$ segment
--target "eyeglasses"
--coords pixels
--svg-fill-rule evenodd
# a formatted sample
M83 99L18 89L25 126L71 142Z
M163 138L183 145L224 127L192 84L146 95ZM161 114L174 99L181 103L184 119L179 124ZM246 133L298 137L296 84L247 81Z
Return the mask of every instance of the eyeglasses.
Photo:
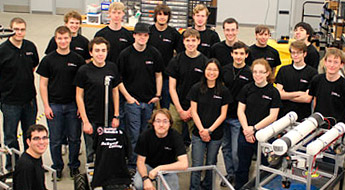
M169 120L154 120L154 122L158 124L162 124L166 125L170 123Z
M257 74L255 75L261 74L259 75L265 74L268 72L266 71L253 71L253 74Z
M35 136L37 137L32 137L33 142L34 141L38 141L42 140L45 141L49 139L49 137L47 136L39 137Z
M20 31L22 32L26 31L26 28L13 28L13 30L17 32Z

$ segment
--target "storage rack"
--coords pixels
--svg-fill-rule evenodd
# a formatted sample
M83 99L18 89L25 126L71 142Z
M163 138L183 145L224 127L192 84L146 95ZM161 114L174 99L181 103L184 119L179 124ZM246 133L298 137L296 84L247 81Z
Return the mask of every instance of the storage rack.
M141 5L141 0L121 0L121 1L126 7L126 9L125 13L126 13L123 19L123 21L128 23L129 21L129 17L130 17L135 15L137 11L140 11Z
M324 41L325 42L327 47L336 47L343 50L345 39L344 35L345 29L344 30L345 25L344 14L341 13L344 12L345 7L343 6L345 2L340 0L334 0L332 1L326 1L323 8L323 13L321 14L321 18L320 29L323 35Z
M188 4L188 0L142 0L141 3L141 13L142 11L141 21L145 23L152 24L154 23L154 8L159 4L165 4L169 6L170 7L172 12L171 17L169 24L171 26L177 28L186 28L187 26Z

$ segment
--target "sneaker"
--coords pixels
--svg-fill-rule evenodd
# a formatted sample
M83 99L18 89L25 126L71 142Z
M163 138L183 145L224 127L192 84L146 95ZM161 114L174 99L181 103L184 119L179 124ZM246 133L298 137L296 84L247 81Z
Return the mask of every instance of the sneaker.
M66 154L68 150L68 145L62 144L61 149L62 147L61 152L62 156L66 155Z
M75 169L70 169L70 177L73 178L80 173L79 169L77 168L73 168Z
M135 177L134 176L136 173L136 169L134 168L130 168L128 169L129 171L129 175L130 173L131 177Z
M62 170L56 170L56 181L61 181L62 177ZM52 175L52 181L54 181L53 174Z
M234 180L234 177L232 176L227 175L225 176L227 180L228 180L230 184L233 184ZM227 187L226 183L223 181L221 181L220 186L223 187Z

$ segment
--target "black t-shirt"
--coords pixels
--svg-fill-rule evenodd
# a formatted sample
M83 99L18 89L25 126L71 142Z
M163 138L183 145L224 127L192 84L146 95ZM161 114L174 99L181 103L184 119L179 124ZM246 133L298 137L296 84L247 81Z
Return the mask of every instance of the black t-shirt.
M333 82L328 81L325 74L319 74L314 77L311 83L309 93L312 96L316 97L316 103L315 112L319 112L325 117L333 117L339 122L345 122L345 79L341 77L337 80Z
M220 63L223 67L224 66L228 64L232 64L233 62L233 58L231 55L232 50L232 46L228 46L224 40L215 44L211 47L210 53L210 57L212 58L216 58ZM252 56L250 51L248 52L248 56L245 60L245 62L247 65L251 65L252 63Z
M144 51L140 52L135 49L133 45L127 48L120 53L117 65L118 65L124 86L131 95L140 102L149 102L156 94L156 78L155 74L164 71L163 61L160 52L154 47L148 44Z
M252 73L250 68L246 64L245 66L241 68L237 68L233 67L233 64L227 64L227 65L223 67L223 79L225 86L229 89L232 96L234 100L233 102L229 104L228 109L227 116L230 118L236 119L238 118L237 114L238 102L238 95L245 84L247 84L253 81Z
M72 36L72 40L70 44L70 50L76 52L86 60L91 58L91 56L89 53L88 47L89 41L87 38L79 34L77 36L73 37ZM54 37L52 37L45 51L45 54L49 54L49 53L54 51L57 49L57 45Z
M311 66L317 70L319 65L320 57L319 53L315 47L311 44L307 47L307 54L305 58L304 59L304 60L306 64Z
M205 129L209 128L217 119L221 114L221 107L227 104L232 103L233 99L228 89L223 85L221 91L219 94L216 93L215 88L207 88L207 91L204 93L201 92L201 83L199 82L192 87L187 96L187 99L197 103L197 112L202 124ZM211 136L211 140L220 140L223 135L223 125L219 125L213 132ZM198 128L194 123L193 135L200 137Z
M157 30L156 26L152 25L150 28L150 37L148 43L149 44L153 45L161 53L163 60L165 68L166 67L173 56L174 52L174 50L178 51L178 47L179 41L181 37L180 33L174 28L169 26L163 31L161 31Z
M84 100L87 116L90 122L99 124L104 126L104 115L105 93L105 89L104 80L105 76L111 76L113 77L110 84L109 88L109 121L111 121L114 113L113 98L111 89L114 88L121 82L117 67L115 63L109 62L107 61L104 67L99 67L95 66L92 62L88 64L83 65L78 71L75 80L75 84L76 86L84 89Z
M280 108L282 105L279 92L278 91L272 84L267 84L266 86L262 87L261 88L256 86L254 82L245 85L242 89L238 97L239 97L239 102L240 102L246 105L245 111L246 119L247 117L248 126L253 126L259 122L270 114L270 109L273 108Z
M220 42L220 37L219 39L218 33L208 28L206 30L202 31L198 31L200 34L200 43L198 47L198 51L199 51L205 55L206 57L211 58L211 47L215 44L219 42ZM184 47L180 49L184 52L185 48L183 44L183 37L182 37L180 41L180 47ZM181 35L183 36L183 34Z
M275 49L272 47L268 45L264 47L259 47L255 44L253 44L253 45L249 47L250 53L251 51L252 59L255 60L261 58L263 58L268 61L272 69L282 64L279 56L279 52Z
M283 85L284 91L288 92L303 91L307 91L311 82L313 77L317 74L316 70L310 66L306 65L303 69L299 70L294 68L293 64L281 67L276 77L276 83ZM299 121L310 116L311 112L311 103L303 103L293 102L289 100L282 100L283 106L280 110L279 117L285 116L288 112L293 111L297 113Z
M29 41L24 39L22 45L20 49L15 46L8 40L4 42L0 45L0 102L7 104L20 105L27 103L33 99L36 95L36 91L34 83L34 78L33 69L39 64L39 59L36 47L33 43Z
M131 145L129 140L125 132L119 129L115 128L111 128L97 127L97 133L94 140L94 149L96 150L95 167L94 173L91 184L92 187L106 186L110 185L123 184L131 184L131 177L128 170L126 161L129 157L131 152Z
M189 91L194 84L200 81L202 75L204 75L204 71L208 58L201 53L198 57L192 58L188 57L185 52L181 52L171 60L166 70L166 74L175 79L176 79L176 89L181 106L184 110L188 110L190 106L190 101L186 99L186 97Z
M28 154L29 153L24 152L16 163L16 164L13 176L13 189L16 190L46 190L45 181L44 169L42 165L42 158L37 159Z
M143 132L140 135L135 148L135 153L144 157L146 157L145 163L154 168L161 165L173 163L177 161L177 157L186 154L186 152L182 137L178 132L170 128L166 137L162 138L158 138L155 133L153 127L150 128Z
M118 57L121 51L123 50L134 43L133 34L129 31L123 27L120 30L116 31L109 28L109 26L106 26L106 27L102 29L95 34L95 37L104 37L110 44L110 50L108 53L106 61L107 60L116 63Z
M78 70L85 62L81 56L76 53L71 51L68 55L62 55L56 52L58 51L53 51L44 57L41 62L36 72L40 75L48 79L48 95L49 103L65 104L75 101L75 93L76 89L73 83L76 74Z

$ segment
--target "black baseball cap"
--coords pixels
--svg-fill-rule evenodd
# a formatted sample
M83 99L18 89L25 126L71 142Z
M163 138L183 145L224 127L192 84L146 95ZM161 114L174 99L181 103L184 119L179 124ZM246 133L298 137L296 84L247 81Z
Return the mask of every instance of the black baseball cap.
M149 24L143 23L138 22L135 26L134 31L134 33L150 33L149 26Z

